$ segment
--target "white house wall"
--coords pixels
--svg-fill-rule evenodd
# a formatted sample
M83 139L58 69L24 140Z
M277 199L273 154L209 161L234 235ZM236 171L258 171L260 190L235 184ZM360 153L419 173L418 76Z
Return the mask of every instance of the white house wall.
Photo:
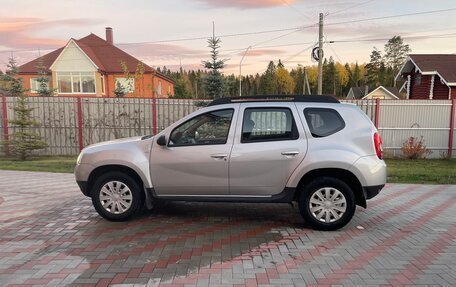
M392 95L388 93L383 90L379 89L379 90L374 91L368 95L365 99L374 99L378 98L385 99L394 99L394 97L390 96Z
M62 52L61 54L56 60L51 69L56 72L94 72L98 70L91 61L83 52L74 42L70 42L67 46Z

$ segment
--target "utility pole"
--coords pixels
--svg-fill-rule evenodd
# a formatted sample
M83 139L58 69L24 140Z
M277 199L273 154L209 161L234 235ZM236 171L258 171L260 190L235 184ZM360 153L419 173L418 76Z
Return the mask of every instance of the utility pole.
M304 74L303 81L303 95L306 95L306 86L307 88L307 95L310 95L311 94L309 80L308 80L306 68L304 66L303 70Z
M323 17L324 17L323 13L319 13L319 37L318 56L318 83L317 94L321 95L322 94L322 90L323 70L323 21Z
M243 60L246 55L248 51L248 50L252 48L250 45L245 51L241 59L239 66L239 97L243 96L242 95L242 71L241 69Z

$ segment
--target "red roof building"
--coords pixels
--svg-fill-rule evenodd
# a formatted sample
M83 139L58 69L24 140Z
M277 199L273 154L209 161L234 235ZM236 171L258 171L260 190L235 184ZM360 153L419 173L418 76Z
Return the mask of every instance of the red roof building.
M46 72L51 77L50 88L55 90L57 95L75 96L114 97L114 91L119 84L125 89L127 97L169 97L174 95L174 81L115 46L113 42L112 28L106 28L106 40L92 34L80 39L70 39L66 46L58 49L19 67L19 76L24 79L24 87L30 90L31 95L35 95L39 84L37 80L40 76L38 67L42 66Z
M402 89L406 91L408 99L456 99L456 54L410 54L408 58L396 77L396 81L401 77L406 80Z

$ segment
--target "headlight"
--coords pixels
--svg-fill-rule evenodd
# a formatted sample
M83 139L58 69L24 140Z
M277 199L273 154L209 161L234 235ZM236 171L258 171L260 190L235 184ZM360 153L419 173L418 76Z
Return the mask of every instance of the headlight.
M82 159L83 153L81 152L77 158L77 162L75 162L79 165L80 164Z

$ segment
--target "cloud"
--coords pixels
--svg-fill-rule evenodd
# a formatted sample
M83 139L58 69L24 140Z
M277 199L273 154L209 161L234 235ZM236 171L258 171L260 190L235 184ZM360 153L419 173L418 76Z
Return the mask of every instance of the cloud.
M211 7L218 7L216 8L222 7L245 8L251 9L256 8L263 8L287 5L293 4L297 0L195 0L203 3Z
M59 39L44 37L36 37L30 36L31 33L40 32L57 27L75 27L91 25L99 22L98 20L84 19L68 19L49 21L40 18L28 17L7 17L0 20L0 45L12 49L16 49L39 48L43 49L60 47L66 43L68 39ZM68 38L72 37L68 34Z

